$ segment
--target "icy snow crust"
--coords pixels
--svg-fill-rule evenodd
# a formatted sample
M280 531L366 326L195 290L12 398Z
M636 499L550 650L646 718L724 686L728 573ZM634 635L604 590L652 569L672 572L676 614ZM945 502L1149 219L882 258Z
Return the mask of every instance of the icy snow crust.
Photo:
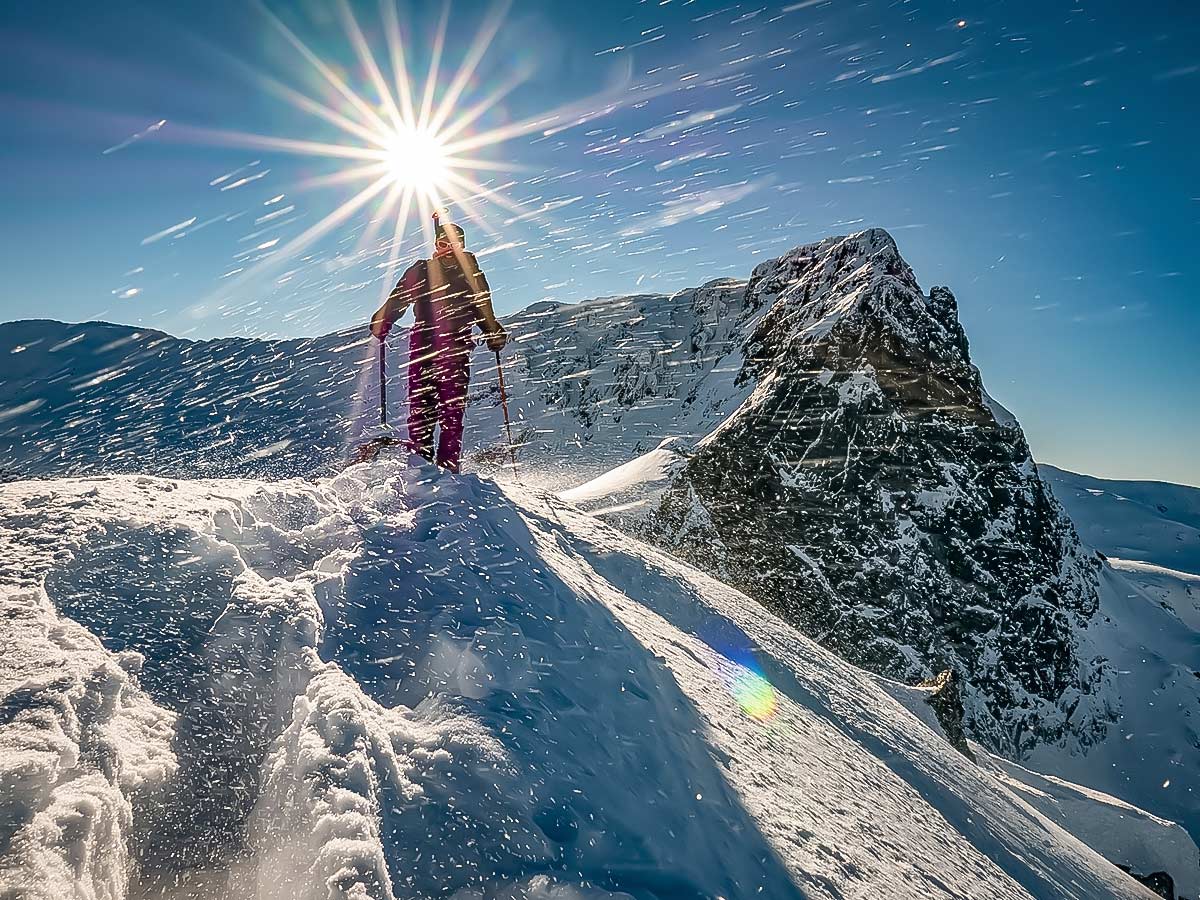
M866 675L824 651L738 593L552 498L390 459L317 482L181 482L130 476L10 484L0 489L0 602L3 608L0 895L33 898L183 896L222 898L526 898L534 900L796 897L1151 897L1149 893L955 751Z

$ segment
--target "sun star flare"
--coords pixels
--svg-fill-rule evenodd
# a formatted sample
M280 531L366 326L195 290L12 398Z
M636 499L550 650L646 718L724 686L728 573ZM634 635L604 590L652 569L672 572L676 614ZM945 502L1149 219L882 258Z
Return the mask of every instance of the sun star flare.
M335 172L313 177L297 185L298 190L360 183L348 199L300 234L227 283L226 288L240 285L272 268L281 266L356 214L367 210L368 222L356 249L366 257L387 255L375 268L382 272L381 293L388 291L412 217L418 218L425 241L432 240L431 212L444 208L493 236L497 232L483 217L477 202L485 200L509 211L524 209L502 193L506 187L479 181L479 173L516 171L519 166L466 155L538 129L545 117L470 134L469 128L529 76L525 70L461 112L457 107L496 34L510 4L500 3L485 19L459 67L444 87L439 77L449 18L443 14L431 45L431 61L423 85L416 84L409 73L404 35L395 7L386 0L381 4L383 33L387 45L386 64L380 65L346 0L339 0L338 7L344 29L372 92L365 95L357 91L264 5L258 8L339 99L336 109L266 75L256 75L262 86L297 109L336 127L343 137L327 142L236 132L211 133L221 143L335 160L342 166Z

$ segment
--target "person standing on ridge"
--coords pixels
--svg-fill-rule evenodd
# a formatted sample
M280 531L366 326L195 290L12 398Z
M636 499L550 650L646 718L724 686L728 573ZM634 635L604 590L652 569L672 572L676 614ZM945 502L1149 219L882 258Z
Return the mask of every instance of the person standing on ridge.
M507 342L507 333L494 315L489 285L474 255L466 250L464 230L453 223L442 224L435 213L435 252L432 258L417 260L407 269L370 324L371 333L382 343L395 323L412 306L415 318L410 334L408 433L411 450L451 472L459 472L469 380L469 360L473 345L472 328L479 325L489 349L498 354ZM434 431L438 425L440 429L435 452Z

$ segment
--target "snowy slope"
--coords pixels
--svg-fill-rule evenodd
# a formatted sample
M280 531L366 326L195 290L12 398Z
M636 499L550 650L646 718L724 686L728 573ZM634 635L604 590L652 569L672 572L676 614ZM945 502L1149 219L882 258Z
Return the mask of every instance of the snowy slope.
M1121 697L1114 729L1085 753L1061 747L1042 747L1029 756L1031 766L1094 787L1184 824L1194 837L1200 833L1200 673L1200 574L1200 550L1200 489L1162 483L1110 481L1076 474L1044 465L1039 468L1071 516L1083 539L1108 556L1100 575L1100 610L1084 637L1091 651L1113 662L1114 692Z
M1200 850L1184 828L1175 822L1155 816L1112 795L1051 775L1045 775L996 755L977 743L968 741L967 748L982 768L1007 786L1027 803L1110 860L1158 887L1169 883L1178 897L1200 897ZM947 736L930 701L932 686L911 687L880 679L883 688L933 730Z
M1200 575L1180 571L1137 561L1109 557L1108 562L1112 568L1122 573L1126 579L1175 615L1192 631L1200 634Z
M1200 897L1196 845L1180 825L1154 816L1115 797L1051 776L1043 775L991 754L976 744L974 749L985 768L1033 807L1109 858L1124 861L1124 865L1143 875L1159 872L1169 874L1178 896Z
M1039 469L1071 516L1083 540L1110 557L1139 562L1200 576L1200 488L1160 482L1111 480L1076 474L1043 464Z
M355 417L358 381L366 376L361 362L368 351L359 334L290 341L219 340L198 342L182 340L157 332L101 323L69 324L29 320L0 326L0 389L4 398L0 416L0 469L30 476L115 472L188 473L194 477L230 473L265 475L294 474L344 454L347 423Z
M1200 489L1160 482L1106 480L1068 472L1043 464L1039 469L1069 513L1084 541L1108 556L1107 562L1139 590L1177 617L1188 629L1200 635Z
M673 898L830 897L1149 898L1150 894L956 751L870 677L827 653L738 593L552 498L385 460L321 482L173 481L131 476L9 484L0 489L0 580L8 644L1 658L4 832L0 833L0 895L29 897L384 898Z

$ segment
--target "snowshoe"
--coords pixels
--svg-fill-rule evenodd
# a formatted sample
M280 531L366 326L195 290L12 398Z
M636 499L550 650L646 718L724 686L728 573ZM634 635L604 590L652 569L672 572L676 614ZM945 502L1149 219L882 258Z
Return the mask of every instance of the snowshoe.
M386 449L397 447L406 450L410 449L408 441L389 435L383 435L369 440L361 444L355 449L351 464L365 463L374 461Z

